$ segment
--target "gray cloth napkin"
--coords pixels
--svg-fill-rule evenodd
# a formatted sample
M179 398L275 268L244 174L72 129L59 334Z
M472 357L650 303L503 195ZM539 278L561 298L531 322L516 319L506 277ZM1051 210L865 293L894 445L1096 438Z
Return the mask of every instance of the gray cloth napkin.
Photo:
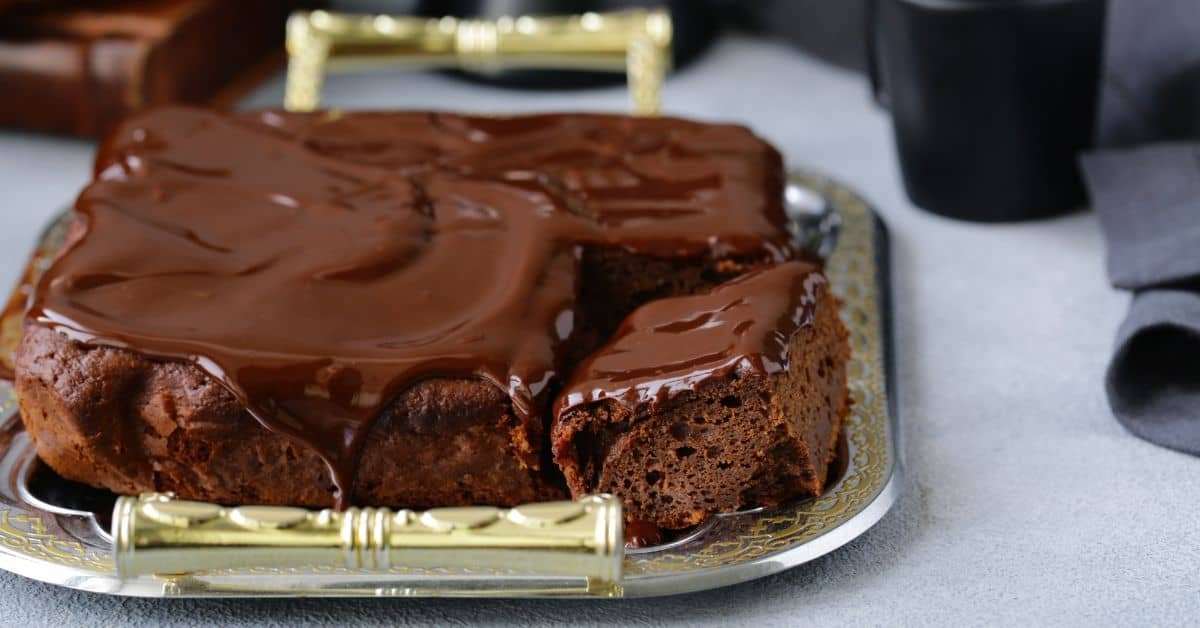
M1107 240L1107 270L1113 286L1134 292L1129 314L1117 333L1116 349L1106 379L1109 402L1118 420L1133 434L1165 447L1200 455L1200 144L1180 140L1200 140L1200 9L1196 0L1110 0L1097 133L1099 151L1082 158L1084 177Z
M1118 420L1135 435L1166 447L1200 455L1200 144L1159 144L1141 148L1098 152L1082 158L1084 175L1108 244L1107 272L1114 286L1135 292L1129 314L1118 333L1117 349L1106 376L1109 401Z

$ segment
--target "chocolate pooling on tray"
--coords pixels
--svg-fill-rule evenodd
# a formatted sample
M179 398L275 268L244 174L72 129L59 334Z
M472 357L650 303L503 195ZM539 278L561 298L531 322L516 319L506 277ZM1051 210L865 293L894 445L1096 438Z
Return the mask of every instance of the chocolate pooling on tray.
M630 314L608 343L579 364L556 403L555 416L560 416L579 406L610 398L643 415L682 392L694 390L707 379L727 377L733 371L772 375L788 369L789 346L795 332L812 324L819 291L828 282L815 266L807 262L793 261L746 274L704 294L663 299L647 304Z
M533 434L540 434L548 394L560 377L566 346L576 331L579 260L584 247L610 247L665 259L734 255L774 262L790 257L778 191L782 174L775 151L741 127L616 116L552 115L500 118L431 114L256 114L231 117L174 107L128 120L102 147L96 163L96 180L78 198L76 226L62 255L39 283L27 320L85 343L126 348L161 359L192 361L228 387L260 423L311 446L331 466L340 505L346 507L364 437L386 403L415 381L435 377L478 377L493 383L509 395L516 413Z

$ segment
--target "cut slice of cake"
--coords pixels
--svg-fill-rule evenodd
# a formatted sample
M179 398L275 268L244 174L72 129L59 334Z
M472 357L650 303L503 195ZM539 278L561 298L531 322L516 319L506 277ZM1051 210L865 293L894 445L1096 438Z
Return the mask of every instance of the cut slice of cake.
M622 498L627 519L648 522L670 530L697 524L713 513L733 511L746 506L774 505L801 495L818 494L824 487L841 422L850 405L846 387L847 335L826 279L815 266L802 262L788 262L742 276L701 295L662 299L642 306L627 317L612 340L579 365L557 401L551 435L554 457L575 497L594 492L610 492Z

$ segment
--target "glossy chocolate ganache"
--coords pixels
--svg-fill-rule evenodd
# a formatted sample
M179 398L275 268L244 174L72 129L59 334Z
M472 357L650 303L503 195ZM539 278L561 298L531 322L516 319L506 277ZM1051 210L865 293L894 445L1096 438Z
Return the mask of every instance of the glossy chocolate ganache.
M790 257L781 203L782 170L778 153L742 127L669 119L595 115L545 115L504 118L422 113L288 114L271 112L226 116L184 107L147 112L123 124L104 144L95 163L95 181L78 197L76 223L64 252L42 279L32 300L26 324L46 326L84 343L126 348L160 359L190 361L226 385L260 423L310 446L330 465L341 506L346 507L364 437L387 403L413 382L430 377L478 377L493 383L510 395L515 413L533 434L543 433L543 414L564 366L565 346L577 329L580 258L586 247L611 247L660 259L736 255L776 262Z
M827 280L814 264L800 261L791 261L745 274L704 294L656 300L631 313L607 344L579 364L556 403L555 414L560 415L576 407L609 398L640 413L653 412L659 405L711 378L725 378L735 370L771 375L787 370L791 339L797 331L812 324L816 303Z

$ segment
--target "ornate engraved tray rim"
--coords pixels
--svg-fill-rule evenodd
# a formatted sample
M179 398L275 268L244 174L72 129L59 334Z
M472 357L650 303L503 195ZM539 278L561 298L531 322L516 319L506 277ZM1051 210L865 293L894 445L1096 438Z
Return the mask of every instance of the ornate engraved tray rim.
M892 381L888 252L884 226L863 199L842 184L809 172L792 173L787 197L798 239L828 257L827 271L843 306L842 316L850 329L854 356L849 367L854 406L845 426L844 471L836 483L822 496L770 509L758 509L714 517L686 536L666 545L626 552L622 580L616 585L599 586L579 579L530 576L512 573L401 569L373 572L319 566L297 569L244 569L120 580L114 573L110 538L91 514L50 505L31 495L25 484L37 462L31 443L21 430L10 385L0 382L0 568L30 578L75 589L130 596L165 597L379 596L552 597L643 597L700 591L751 580L808 562L850 542L877 522L898 498L901 468L896 443L896 416L889 389ZM41 255L54 234L47 233L39 250Z

